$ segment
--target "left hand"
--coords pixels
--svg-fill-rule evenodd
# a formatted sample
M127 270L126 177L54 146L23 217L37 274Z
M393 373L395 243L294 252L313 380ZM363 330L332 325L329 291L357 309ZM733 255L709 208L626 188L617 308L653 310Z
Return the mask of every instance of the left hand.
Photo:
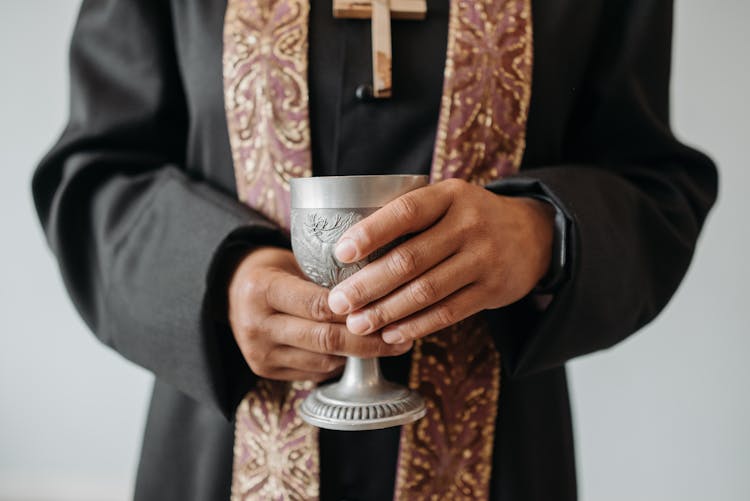
M354 334L364 335L381 331L384 341L394 344L419 338L447 327L485 309L498 308L513 303L528 294L549 269L554 229L554 209L547 203L530 198L501 196L461 180L451 179L410 192L393 201L350 228L342 235L335 250L336 258L345 263L355 262L404 235L416 234L335 287L329 295L329 306L335 314L347 315L347 328Z

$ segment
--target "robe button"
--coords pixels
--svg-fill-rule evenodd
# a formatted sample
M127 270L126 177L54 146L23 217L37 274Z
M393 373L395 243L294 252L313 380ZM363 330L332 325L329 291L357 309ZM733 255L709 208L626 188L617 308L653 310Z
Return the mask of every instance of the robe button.
M359 100L365 102L369 101L373 99L373 90L371 84L360 84L355 90L355 97Z

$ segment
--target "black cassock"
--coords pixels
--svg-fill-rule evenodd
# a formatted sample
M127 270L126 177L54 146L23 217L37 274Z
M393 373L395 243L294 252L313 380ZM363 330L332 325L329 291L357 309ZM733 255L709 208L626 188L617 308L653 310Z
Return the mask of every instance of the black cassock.
M100 340L156 375L136 487L136 500L215 500L228 498L231 476L234 408L255 379L234 344L223 307L228 276L240 256L255 244L288 245L276 228L237 200L222 94L222 35L225 1L90 0L84 2L71 45L71 118L64 135L37 169L32 186L39 215L75 305ZM716 196L717 174L711 160L679 143L669 130L668 107L672 2L664 0L534 0L534 49L533 86L525 156L519 176L494 184L491 189L504 194L548 194L571 222L566 279L543 314L527 300L489 314L502 355L503 373L493 461L492 499L512 500L575 500L576 489L571 422L564 364L570 358L614 345L653 318L668 301L687 268L703 221ZM357 99L356 88L371 80L369 21L333 20L330 0L312 1L310 33L310 96L314 175L429 172L437 121L447 36L448 0L428 1L428 19L420 22L393 21L394 98L375 102ZM392 496L399 430L354 433L321 432L321 484L323 499L383 500ZM405 381L409 356L383 361L386 375Z

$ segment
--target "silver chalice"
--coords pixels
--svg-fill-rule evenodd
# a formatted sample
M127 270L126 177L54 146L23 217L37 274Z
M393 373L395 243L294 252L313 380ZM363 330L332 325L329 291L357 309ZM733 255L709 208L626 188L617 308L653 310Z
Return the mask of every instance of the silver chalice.
M303 272L314 282L330 289L388 250L382 248L358 263L342 264L334 256L334 248L339 238L348 228L399 196L429 183L427 176L409 175L377 175L373 176L342 176L298 178L291 179L291 236L293 252ZM419 394L406 387L385 380L380 372L379 360L348 357L342 377L339 381L316 388L301 405L300 415L306 422L322 428L353 431L385 428L413 422L424 416L426 411L424 400Z

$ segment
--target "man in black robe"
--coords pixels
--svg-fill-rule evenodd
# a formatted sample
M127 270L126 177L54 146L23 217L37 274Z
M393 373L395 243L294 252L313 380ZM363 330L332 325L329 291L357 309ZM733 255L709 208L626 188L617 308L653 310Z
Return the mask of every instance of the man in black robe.
M61 139L37 169L33 187L37 209L75 305L98 338L156 375L136 487L136 499L226 499L231 481L234 409L256 378L238 349L226 313L227 287L238 263L256 247L288 245L278 228L237 200L223 104L221 58L224 3L139 0L85 0L71 45L71 119ZM571 358L613 345L651 320L667 302L687 269L700 228L716 196L716 169L706 157L677 142L669 128L668 92L672 7L668 0L534 2L534 75L525 154L519 174L491 186L499 196L545 196L567 219L566 265L549 306L540 310L533 296L487 313L502 333L496 340L503 359L503 384L495 436L491 498L510 500L568 500L576 498L572 434L564 363ZM393 99L382 101L362 99L361 85L371 80L368 23L332 19L330 1L313 2L310 18L309 84L314 175L429 172L441 94L447 30L448 0L428 1L428 19L418 23L393 23ZM322 499L388 499L393 492L398 430L356 433L320 432ZM383 360L386 376L405 383L409 354Z

